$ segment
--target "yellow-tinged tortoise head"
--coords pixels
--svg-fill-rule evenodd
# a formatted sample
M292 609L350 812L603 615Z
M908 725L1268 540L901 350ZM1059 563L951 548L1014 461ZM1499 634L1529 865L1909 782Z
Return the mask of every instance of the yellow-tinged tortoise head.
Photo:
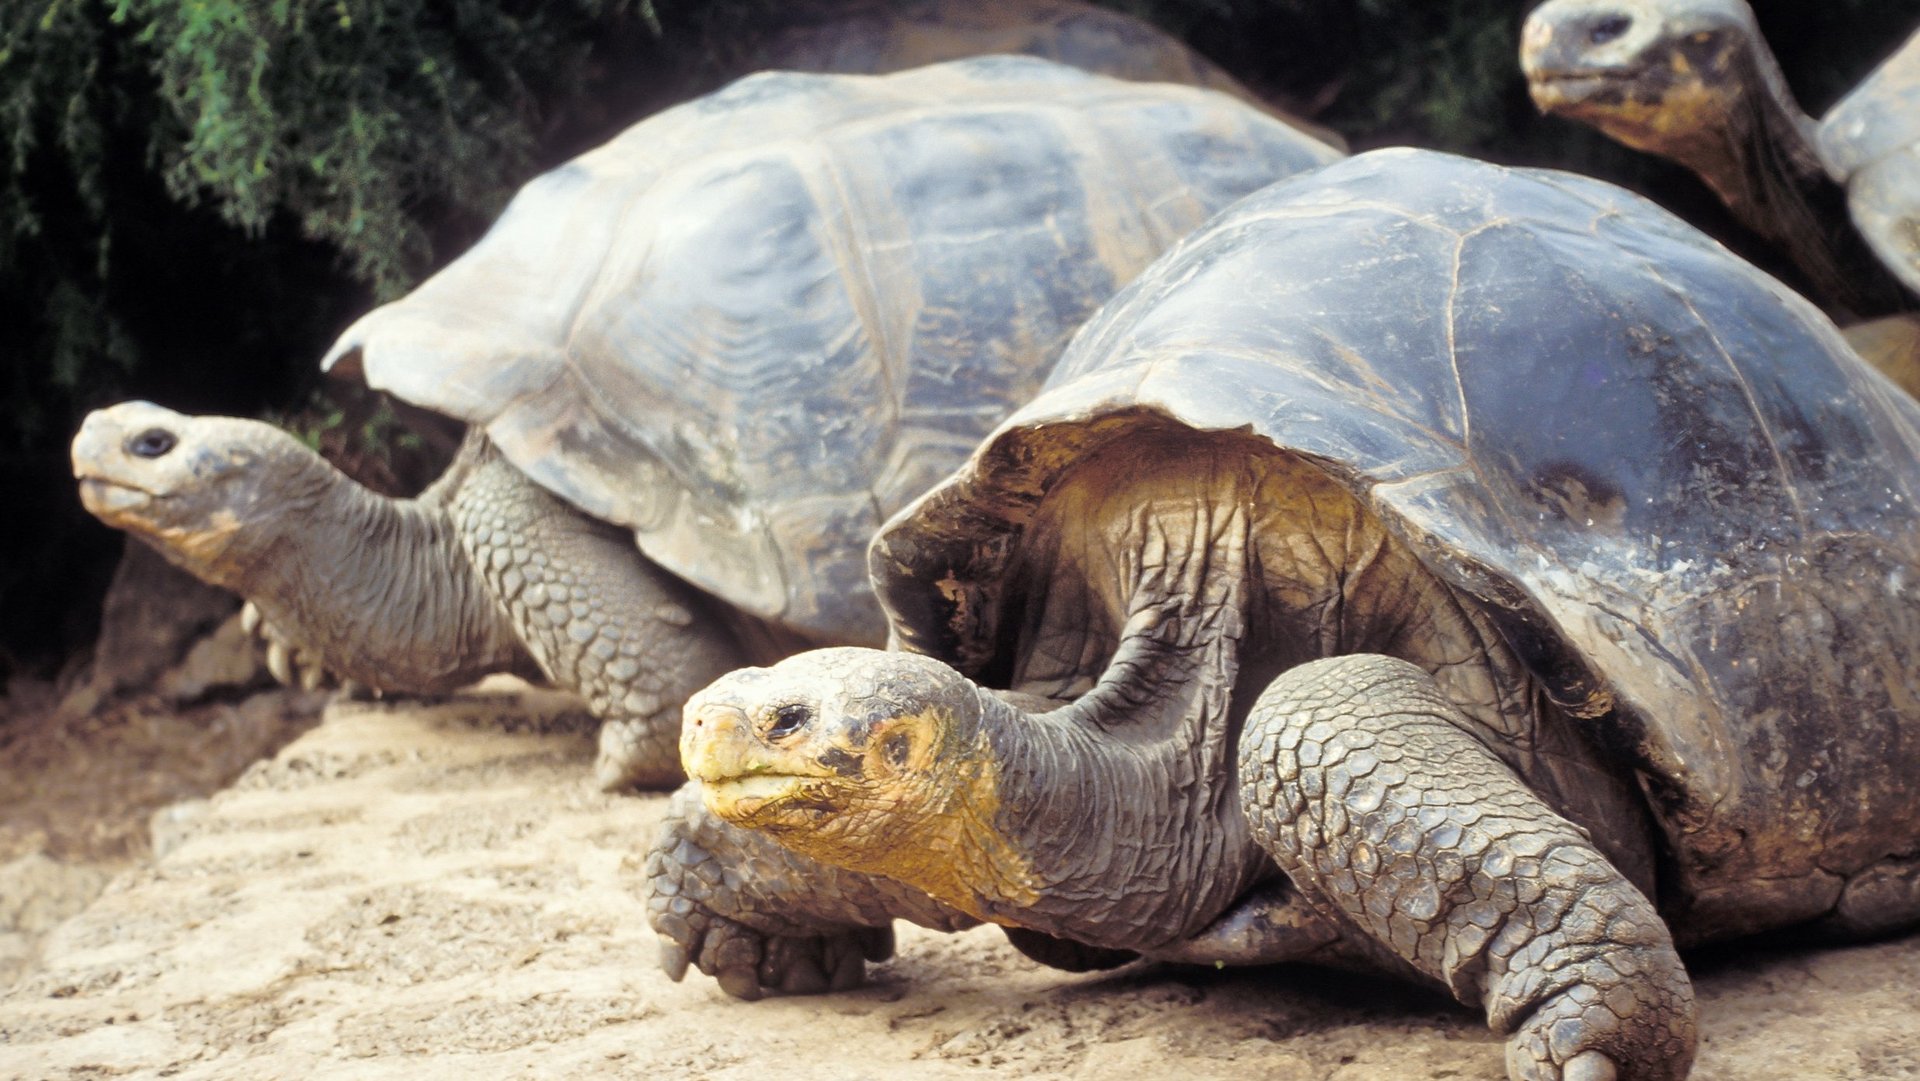
M1020 894L1024 863L995 830L998 769L982 726L983 694L955 670L926 656L837 647L800 654L769 668L748 668L729 673L689 700L682 729L681 760L713 813L734 825L766 832L793 850L831 864L906 881L963 910L978 912L980 892Z

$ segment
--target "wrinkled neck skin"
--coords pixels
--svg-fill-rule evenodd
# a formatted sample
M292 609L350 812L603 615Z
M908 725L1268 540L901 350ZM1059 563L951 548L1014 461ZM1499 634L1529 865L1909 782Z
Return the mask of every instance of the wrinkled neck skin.
M1773 215L1797 202L1805 203L1807 193L1829 182L1821 165L1813 137L1814 122L1799 109L1770 53L1751 40L1728 60L1734 70L1719 77L1728 83L1749 88L1723 117L1656 148L1698 173L1744 223L1769 239L1785 241Z
M470 440L446 477L419 500L391 499L364 488L315 455L286 471L273 490L280 505L274 513L256 515L230 541L222 584L253 601L269 621L320 656L328 671L381 689L431 693L454 690L489 672L519 669L519 649L502 613L462 553L441 497L462 479L485 443Z
M971 803L963 814L939 816L955 833L937 846L960 854L958 875L978 896L933 893L981 918L1096 946L1148 951L1198 934L1277 869L1255 845L1239 808L1236 748L1246 709L1275 675L1309 659L1364 652L1402 657L1426 668L1463 714L1470 731L1575 821L1604 824L1621 837L1620 858L1636 858L1637 799L1566 726L1542 725L1539 687L1485 616L1435 578L1343 489L1318 469L1286 454L1252 452L1236 437L1172 439L1130 438L1131 448L1107 450L1052 491L1025 532L1009 592L1029 597L1016 638L1011 627L1014 696L978 691L986 754L971 756L989 774L963 788ZM1046 713L1017 708L1026 694L1070 704Z
M1744 96L1734 115L1694 138L1667 145L1661 150L1699 175L1718 194L1741 224L1785 250L1823 307L1842 319L1875 317L1907 309L1912 304L1850 226L1844 190L1825 172L1814 137L1815 122L1799 109L1770 55L1762 51L1743 58L1753 72L1744 84L1760 88Z
M1257 678L1336 646L1320 627L1350 555L1315 542L1262 547L1257 538L1270 524L1260 465L1240 446L1189 439L1161 444L1142 438L1104 452L1057 486L1026 531L1010 589L1029 598L1014 641L1014 690L1071 704L1047 713L1022 712L990 692L980 692L983 734L998 775L967 790L989 803L951 821L989 822L1018 859L982 859L998 873L968 872L996 888L978 901L975 915L1092 945L1139 950L1192 936L1272 870L1238 810L1235 747L1244 708L1235 709L1236 685L1249 660L1242 641L1257 620L1261 637L1278 630L1284 645L1262 645L1250 660ZM1316 520L1311 498L1279 496L1280 512L1304 514L1300 528L1344 539L1343 526ZM1265 594L1286 594L1278 608Z
M1023 713L991 692L980 692L987 761L1001 764L993 783L969 789L995 797L947 819L974 827L954 850L972 855L961 873L977 892L972 915L1088 944L1136 950L1192 936L1267 871L1237 808L1231 742L1218 737L1227 727L1228 689L1219 679L1231 670L1235 642L1224 634L1206 643L1167 646L1146 635L1127 641L1121 663L1153 669L1149 682L1122 689L1116 676L1064 709L1042 714ZM1137 722L1164 730L1160 738L1113 738L1111 731Z

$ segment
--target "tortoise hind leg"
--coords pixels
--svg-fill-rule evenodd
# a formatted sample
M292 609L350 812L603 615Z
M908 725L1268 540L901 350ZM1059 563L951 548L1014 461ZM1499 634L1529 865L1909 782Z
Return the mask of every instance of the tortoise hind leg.
M1485 1008L1492 1028L1507 1035L1507 1067L1516 1079L1684 1078L1695 1053L1695 1020L1691 987L1666 927L1652 906L1573 825L1555 814L1463 726L1464 722L1423 670L1392 658L1362 655L1313 662L1280 675L1255 704L1240 743L1241 800L1255 834L1299 888L1468 1003Z
M531 481L490 447L451 497L449 510L469 560L488 585L542 671L559 687L577 692L603 724L595 777L603 789L671 786L683 778L678 752L681 709L689 694L744 662L733 634L715 619L701 617L705 604L697 592L648 562L626 532L585 515Z
M1920 855L1889 857L1849 876L1833 911L1809 926L1809 931L1819 937L1837 941L1853 941L1878 937L1910 929L1920 924Z

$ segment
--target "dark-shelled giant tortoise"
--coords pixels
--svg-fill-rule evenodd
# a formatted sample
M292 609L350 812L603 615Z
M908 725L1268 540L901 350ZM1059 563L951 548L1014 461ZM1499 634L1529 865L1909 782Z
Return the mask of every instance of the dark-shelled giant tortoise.
M877 78L764 73L645 120L611 143L531 182L476 247L407 296L360 319L334 346L327 363L362 371L370 385L475 426L454 465L419 501L389 501L358 488L279 430L231 418L189 418L147 403L127 403L88 417L72 452L87 506L201 576L251 598L272 624L339 674L390 690L450 689L489 671L534 669L581 694L604 721L600 778L608 785L679 778L675 747L684 694L744 660L810 644L880 642L884 625L864 574L864 546L879 522L951 469L995 423L1035 391L1074 327L1167 245L1237 197L1336 152L1229 96L1184 86L1119 82L1037 60L997 56Z
M1920 530L1920 406L1865 366L1810 303L1647 201L1597 181L1416 151L1381 151L1281 183L1236 205L1161 259L1083 327L1043 392L995 432L961 470L882 528L871 564L901 652L828 649L728 675L690 701L682 752L692 776L650 860L670 970L694 961L737 991L852 982L898 916L941 928L995 921L1035 957L1082 967L1144 957L1211 964L1313 959L1417 975L1486 1010L1516 1078L1681 1078L1695 1052L1695 1016L1681 945L1799 924L1842 936L1880 933L1920 919Z

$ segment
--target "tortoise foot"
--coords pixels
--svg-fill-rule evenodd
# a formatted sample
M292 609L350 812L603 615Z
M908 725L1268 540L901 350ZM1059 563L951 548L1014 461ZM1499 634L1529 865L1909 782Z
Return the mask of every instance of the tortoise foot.
M649 920L663 940L661 958L666 974L679 981L690 967L714 978L731 996L752 1001L770 994L805 994L850 989L864 983L866 963L888 960L894 953L893 919L902 918L944 931L970 926L974 921L899 883L820 864L786 850L764 836L729 825L705 810L697 784L689 784L674 794L661 833L648 857L645 871L650 882Z
M1689 1004L1649 999L1644 989L1621 983L1605 994L1592 984L1576 984L1547 999L1507 1038L1506 1066L1512 1081L1677 1081L1687 1076L1692 1059L1694 1037L1686 1021Z

